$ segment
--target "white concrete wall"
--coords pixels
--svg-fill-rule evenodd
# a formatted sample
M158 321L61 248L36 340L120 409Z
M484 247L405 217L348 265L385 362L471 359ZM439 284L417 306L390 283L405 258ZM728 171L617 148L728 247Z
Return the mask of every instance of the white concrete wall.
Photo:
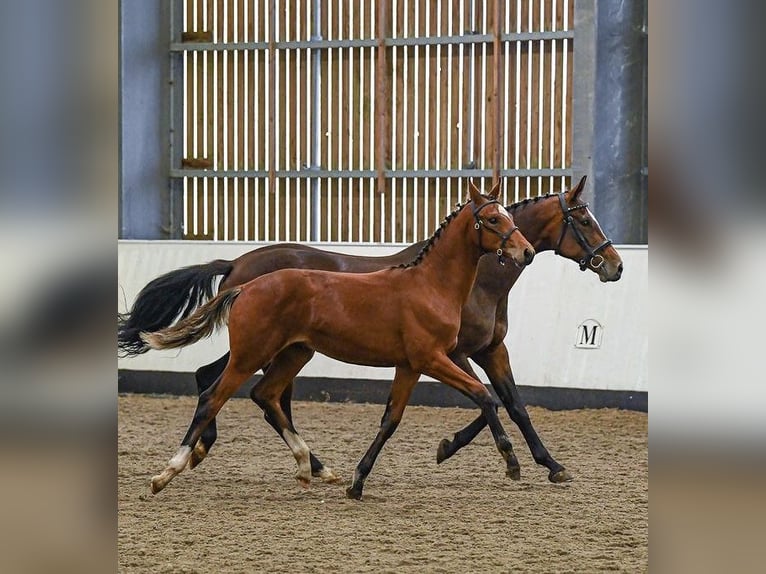
M517 383L523 385L612 390L648 391L648 248L644 246L617 246L626 267L620 282L604 284L591 272L580 272L578 266L549 252L538 255L533 264L523 275L510 294L508 346ZM216 259L231 259L263 244L174 241L121 241L118 246L119 266L119 311L126 311L142 287L156 276L179 267ZM213 337L179 351L151 351L139 357L119 360L119 369L189 372L221 356L228 348L225 329ZM302 371L301 376L377 379L391 380L394 369L364 367L342 363L317 355ZM403 245L380 246L324 243L315 245L320 248L355 254L384 255L399 251ZM585 320L596 320L604 329L600 348L577 348L578 326Z

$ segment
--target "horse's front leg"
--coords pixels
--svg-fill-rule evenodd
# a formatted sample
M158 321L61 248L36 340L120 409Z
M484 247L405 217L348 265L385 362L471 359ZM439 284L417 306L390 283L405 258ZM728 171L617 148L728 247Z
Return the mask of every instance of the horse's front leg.
M487 421L482 413L477 418L466 426L455 433L452 440L444 438L439 444L437 450L437 464L440 464L452 456L459 450L473 441L476 437L487 425ZM467 356L463 354L454 354L449 357L456 365L473 378L478 380L479 378L469 363ZM516 480L520 480L520 469L517 465L516 467L507 469L507 475Z
M394 380L384 414L381 420L380 428L373 442L355 469L352 485L346 489L347 498L361 500L364 483L372 468L376 459L385 443L393 434L398 426L412 391L419 378L419 373L405 367L397 367Z
M535 430L523 402L518 393L511 368L507 349L505 345L501 343L494 347L481 351L473 356L474 360L485 370L494 388L512 420L520 429L537 464L547 467L549 471L549 481L556 483L566 482L573 480L573 476L559 463L552 457Z
M476 378L472 377L462 370L445 355L435 357L430 362L424 373L437 379L461 392L473 400L481 409L483 418L489 426L497 448L505 460L508 469L513 469L518 474L519 465L510 440L502 426L497 414L497 404L484 385Z

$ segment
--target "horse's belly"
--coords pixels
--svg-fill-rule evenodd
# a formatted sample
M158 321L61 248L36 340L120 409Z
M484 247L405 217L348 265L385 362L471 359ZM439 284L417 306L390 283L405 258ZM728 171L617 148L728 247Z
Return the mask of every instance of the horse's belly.
M345 337L337 334L329 335L318 333L313 335L307 343L318 352L337 360L348 363L367 366L380 367L389 367L401 364L404 360L404 355L398 349L398 345L378 344L382 341L367 341L357 337Z

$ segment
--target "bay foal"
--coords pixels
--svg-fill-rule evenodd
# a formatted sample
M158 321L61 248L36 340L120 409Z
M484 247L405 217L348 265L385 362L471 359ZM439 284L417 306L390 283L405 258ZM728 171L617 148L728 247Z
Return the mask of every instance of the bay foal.
M346 490L349 498L361 498L364 483L382 447L398 426L412 390L421 374L426 374L462 392L478 405L489 426L500 454L518 466L512 445L498 418L496 403L483 384L460 369L447 356L457 343L461 312L475 279L478 262L484 252L496 252L498 258L509 257L517 266L531 263L535 251L514 225L513 218L496 199L498 184L486 198L470 185L470 202L451 214L412 264L365 274L353 274L303 270L283 270L259 277L242 286L224 291L181 322L161 331L141 335L148 345L157 349L182 347L202 339L228 319L230 357L220 378L200 396L194 417L179 449L163 472L151 479L152 492L159 492L189 464L192 450L210 421L244 381L270 361L272 365L250 394L262 408L292 452L298 464L297 480L307 486L312 475L308 448L295 429L281 403L286 386L292 381L273 369L280 353L309 353L316 351L342 361L358 364L396 367L394 381L378 434L356 468L352 485Z
M357 256L323 250L300 244L279 244L255 249L231 261L219 260L174 270L154 279L141 290L130 311L121 316L118 331L118 344L123 355L136 356L150 349L140 337L140 332L160 330L187 316L213 295L216 278L221 277L222 291L279 269L296 268L362 273L410 263L427 243L419 242L389 256L379 257ZM571 481L572 475L549 452L535 430L517 389L505 341L509 323L508 310L508 294L525 269L510 265L500 266L494 254L486 254L480 260L474 285L462 312L458 343L449 356L461 368L477 379L468 359L473 359L485 372L511 418L521 431L536 462L548 469L548 478L553 482ZM581 200L586 180L584 176L577 185L566 192L530 198L506 207L524 235L538 252L553 251L560 256L577 262L582 270L589 270L603 282L618 281L622 275L623 263L617 251L606 238L588 204ZM469 443L487 425L481 414L473 423L457 432L451 440L441 440L437 453L437 462L441 463ZM296 376L314 353L309 348L282 352L273 368L290 378ZM228 361L228 353L219 359L198 369L195 377L200 395L218 379ZM194 448L189 466L193 468L205 458L217 437L216 422L213 418ZM338 479L332 470L311 453L312 475L330 483ZM286 386L281 402L283 409L291 420L292 382ZM508 468L508 476L520 479L520 468Z

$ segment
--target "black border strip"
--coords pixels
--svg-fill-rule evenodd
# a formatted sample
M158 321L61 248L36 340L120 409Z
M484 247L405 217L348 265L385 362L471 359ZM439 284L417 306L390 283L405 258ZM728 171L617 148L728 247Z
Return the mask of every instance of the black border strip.
M519 393L525 404L555 410L567 410L587 408L613 408L648 412L648 393L644 391L619 391L549 387L518 386ZM344 402L386 404L391 382L381 380L304 377L297 377L293 400L327 402ZM118 370L118 393L196 395L196 385L193 373L154 371ZM409 404L426 406L476 408L471 401L453 389L442 384L430 381L422 381L415 387ZM235 393L234 397L248 397L250 388L261 376L254 376Z

